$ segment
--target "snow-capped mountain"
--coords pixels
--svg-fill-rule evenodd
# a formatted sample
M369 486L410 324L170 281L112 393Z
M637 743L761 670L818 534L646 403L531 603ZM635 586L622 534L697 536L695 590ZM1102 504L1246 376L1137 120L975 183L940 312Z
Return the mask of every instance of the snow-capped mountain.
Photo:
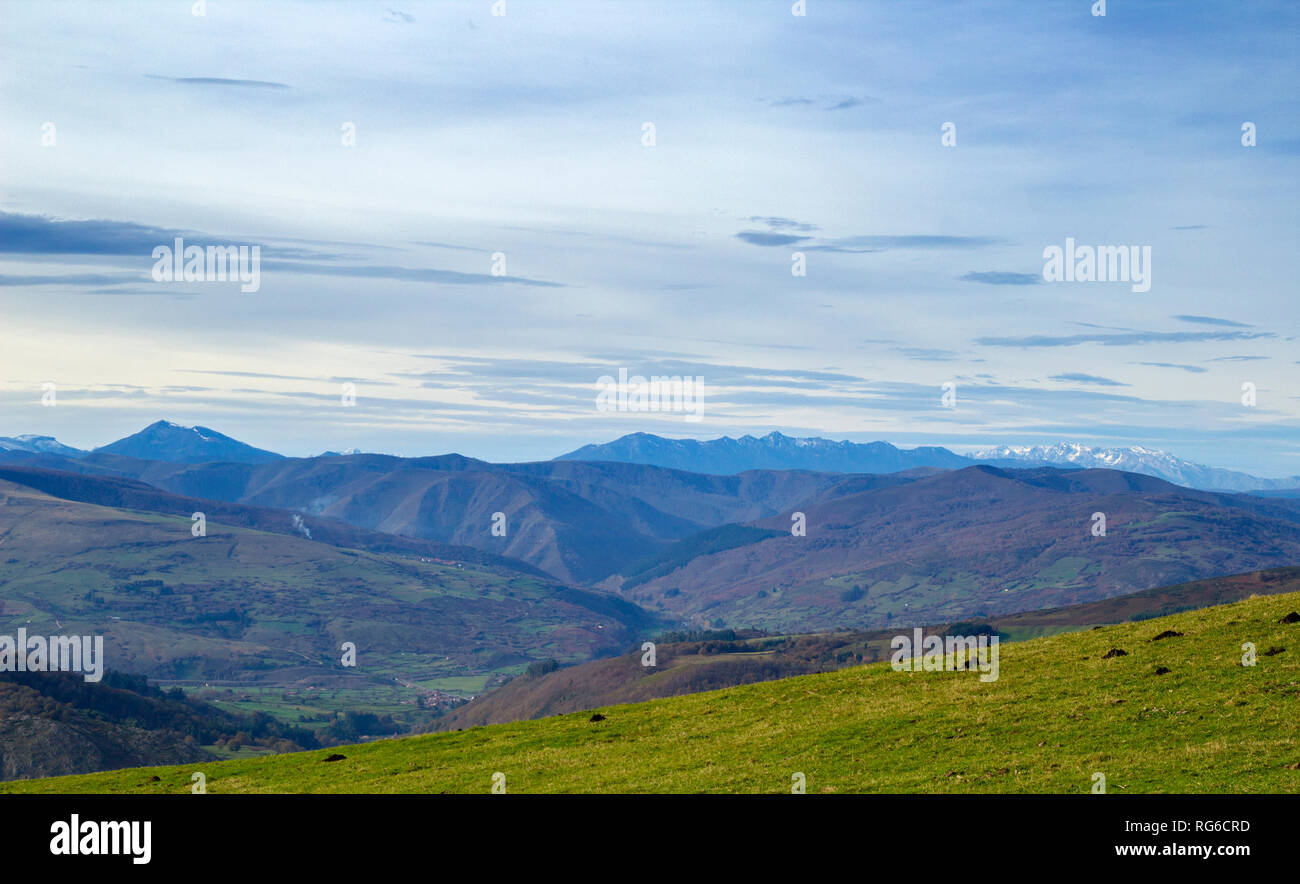
M211 429L199 426L187 427L168 421L157 421L137 433L95 450L95 454L115 454L141 459L180 463L262 463L282 459L282 455L253 447Z
M968 460L944 448L924 446L910 449L901 449L882 441L858 443L817 438L798 438L772 432L760 437L746 435L738 438L724 437L712 440L672 439L646 433L632 433L605 444L586 445L555 460L611 461L645 464L703 473L724 475L759 469L793 469L853 473L889 473L920 467L957 468L970 465Z
M1120 470L1154 476L1180 485L1206 490L1241 492L1300 488L1300 476L1277 479L1266 479L1235 471L1211 467L1185 460L1165 451L1139 446L1112 448L1094 447L1075 442L1067 442L1049 446L1001 446L978 451L969 455L972 459L984 461L1019 462Z
M79 457L87 453L82 450L59 443L53 436L35 435L27 434L14 437L0 437L0 451L22 451L43 454L53 454L68 457Z

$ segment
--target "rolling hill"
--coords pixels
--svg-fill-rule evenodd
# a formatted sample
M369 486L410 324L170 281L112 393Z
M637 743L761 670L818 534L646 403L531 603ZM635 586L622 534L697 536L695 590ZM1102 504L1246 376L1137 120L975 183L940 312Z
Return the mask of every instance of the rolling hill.
M709 476L630 464L560 462L496 465L456 455L411 459L374 455L284 459L262 464L224 463L190 465L94 453L69 463L77 471L98 470L107 475L138 480L174 494L298 512L305 517L325 517L376 532L466 546L529 563L563 582L593 584L681 539L710 527L772 515L843 480L844 476L797 472L758 472L735 476ZM492 535L493 513L505 514L506 536ZM61 469L47 458L31 465Z
M1294 593L1002 646L998 681L983 682L970 671L895 672L887 662L816 674L533 721L342 747L331 764L320 751L204 765L209 792L488 793L498 772L511 793L713 792L788 793L795 774L804 774L808 793L1045 792L1087 794L1101 772L1110 792L1294 792L1300 789L1300 744L1294 726L1300 647L1300 595ZM193 765L5 783L0 792L185 793ZM1258 648L1254 666L1241 665L1246 641Z
M243 505L171 494L139 481L115 477L0 465L0 480L13 482L65 500L111 507L138 510L190 518L197 511L222 524L300 537L334 546L444 559L507 572L521 572L544 577L544 572L525 563L468 547L375 532L332 519L315 516L304 519L301 514L279 509Z
M1091 601L1163 585L1300 563L1300 506L1293 500L1193 491L1150 477L1105 470L1008 470L979 466L927 476L891 487L857 488L858 476L799 505L806 518L806 536L791 536L791 514L754 521L749 525L782 534L697 556L625 591L629 599L700 627L745 627L777 632L807 632L835 628L881 628L894 623L939 623ZM1093 513L1105 513L1107 534L1095 537Z
M222 524L214 513L207 521L206 536L193 536L191 518L60 499L12 481L0 481L0 633L25 626L31 634L103 634L108 667L199 688L217 680L246 692L244 711L263 709L304 721L336 708L411 712L429 706L425 720L447 699L480 692L488 680L549 658L574 662L621 650L654 628L654 620L634 606L606 594L564 586L536 574L421 555L331 546L295 532L278 533ZM342 667L340 646L347 641L357 645L357 666Z

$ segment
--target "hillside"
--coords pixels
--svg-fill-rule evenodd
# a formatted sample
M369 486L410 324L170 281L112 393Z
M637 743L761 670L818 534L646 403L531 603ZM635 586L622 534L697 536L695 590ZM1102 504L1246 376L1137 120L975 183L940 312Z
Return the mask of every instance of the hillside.
M506 574L516 571L546 577L541 570L524 563L470 547L376 532L320 516L307 517L288 511L171 494L142 482L114 476L85 474L0 464L0 481L9 481L64 500L191 518L194 512L203 512L207 518L222 524L305 538L332 546L451 560Z
M434 723L437 730L452 730L563 714L605 705L636 702L837 669L890 658L890 642L900 629L749 637L727 631L685 640L672 634L657 640L655 668L641 666L641 650L560 669L537 677L522 676L445 714ZM983 619L977 624L932 624L925 627L926 634L947 634L975 628L993 629L1005 640L1019 640L1154 617L1230 603L1255 596L1300 592L1300 568L1281 568L1152 589L1095 602Z
M174 690L164 691L138 676L109 671L100 682L86 682L79 673L0 673L0 779L33 778L155 764L212 761L221 753L240 751L263 753L317 748L322 744L310 729L282 724L264 713L245 716L230 713Z
M979 466L923 477L891 487L857 488L858 476L799 505L806 518L806 536L792 536L790 513L751 522L752 527L777 531L781 535L696 556L679 567L624 590L628 599L699 627L757 628L775 632L807 632L848 627L861 629L990 617L1026 610L1098 600L1158 586L1300 563L1300 506L1296 501L1188 490L1151 477L1106 470L1008 470ZM1106 514L1106 536L1093 536L1093 513Z
M623 649L655 628L653 620L633 606L605 594L563 586L535 575L423 557L335 547L298 535L252 530L208 520L206 536L193 537L189 518L62 500L10 482L0 481L0 633L24 626L33 634L103 634L107 666L197 688L219 680L233 690L226 699L245 711L270 711L292 722L328 720L337 709L417 713L427 721L439 703L482 691L488 680L549 658L576 662ZM357 645L357 666L341 666L343 642Z
M1290 593L1134 623L1004 645L999 680L985 684L972 672L895 672L885 663L601 710L604 720L591 721L591 710L561 717L338 748L343 758L327 765L322 751L204 765L209 792L489 792L494 773L504 773L508 792L790 792L792 774L804 773L808 792L1024 792L1089 793L1094 772L1105 773L1109 792L1292 792L1300 790L1300 741L1294 728L1300 625L1300 594ZM3 784L0 791L182 793L188 791L192 765ZM1243 641L1258 646L1257 666L1241 666Z
M370 531L466 546L528 563L565 582L592 584L658 552L671 543L711 527L770 516L843 480L844 476L797 472L759 472L736 476L707 476L633 464L554 462L497 465L455 455L409 459L378 455L283 459L268 463L177 464L94 453L68 463L67 470L94 471L140 481L174 494L284 510L339 521ZM506 515L506 536L492 535L493 513ZM46 456L19 462L63 470Z
M911 614L935 622L1077 603L1217 575L1300 563L1300 503L1288 499L1195 491L1141 475L1104 470L1004 470L983 465L953 471L924 468L876 476L765 470L718 477L634 464L563 461L501 465L455 456L409 459L378 455L285 459L263 464L173 464L94 453L66 464L80 472L98 469L124 482L133 479L181 497L215 500L278 514L242 524L288 527L294 516L328 525L335 543L375 549L359 535L349 539L340 526L391 538L473 549L564 582L620 591L625 599L698 628L758 628L778 632L880 628ZM1092 537L1090 516L1101 510L1108 518L1107 537ZM807 537L789 536L793 512L807 515ZM505 515L505 537L492 534L494 513ZM157 502L142 505L179 513Z
M105 721L43 696L32 688L0 680L0 780L54 776L161 763L199 763L213 760L213 756L174 732L150 730L125 723Z

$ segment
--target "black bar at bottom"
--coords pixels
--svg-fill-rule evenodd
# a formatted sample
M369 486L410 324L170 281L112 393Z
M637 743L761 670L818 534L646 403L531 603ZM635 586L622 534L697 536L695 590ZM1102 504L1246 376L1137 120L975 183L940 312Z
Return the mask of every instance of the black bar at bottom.
M256 796L197 795L173 796L0 796L0 848L7 868L113 868L129 875L156 870L343 872L404 876L419 868L450 871L465 862L501 873L553 870L605 878L617 871L631 880L706 866L729 875L744 867L767 873L788 864L810 871L827 862L861 864L864 873L916 870L918 861L938 871L954 861L990 871L1022 859L1048 859L1064 868L1089 868L1100 864L1165 863L1176 869L1210 861L1221 867L1262 860L1285 863L1293 856L1300 796L915 796L540 796L518 795L446 796ZM90 822L97 838L105 833L102 822L149 822L149 862L134 863L144 830L117 855L72 855L57 836L72 823L86 838ZM105 850L124 829L116 826L101 841Z

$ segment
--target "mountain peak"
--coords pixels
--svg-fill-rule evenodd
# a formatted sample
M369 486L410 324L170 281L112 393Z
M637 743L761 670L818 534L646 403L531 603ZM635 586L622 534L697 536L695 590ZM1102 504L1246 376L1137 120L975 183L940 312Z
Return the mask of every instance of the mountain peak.
M11 451L28 452L36 454L52 454L66 457L75 458L83 456L86 452L76 448L59 443L53 436L45 435L24 434L13 437L0 437L0 451Z
M168 420L159 420L145 427L137 433L96 449L94 454L112 454L140 459L179 463L202 463L219 462L242 463L262 463L282 459L281 455L248 445L209 428L200 426L187 427Z

